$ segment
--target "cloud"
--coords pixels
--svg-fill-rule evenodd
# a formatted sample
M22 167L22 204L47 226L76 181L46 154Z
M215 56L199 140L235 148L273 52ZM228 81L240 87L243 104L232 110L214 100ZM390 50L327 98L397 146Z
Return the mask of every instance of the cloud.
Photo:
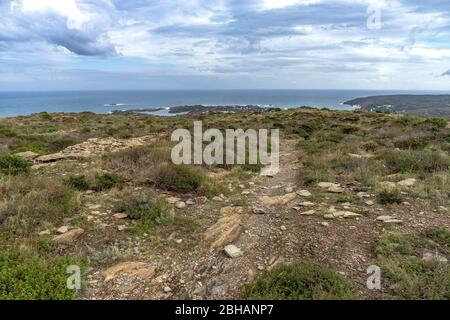
M79 71L74 83L88 75L97 74L131 75L137 77L137 71L147 73L159 79L190 79L194 82L188 85L200 88L213 78L219 83L239 87L258 86L265 82L276 87L308 86L317 87L367 87L384 86L388 88L434 86L446 87L445 81L438 82L431 74L440 74L450 58L450 5L448 0L421 1L417 0L385 0L381 8L382 27L378 30L369 30L366 24L368 17L367 8L371 0L192 0L188 1L168 0L163 1L141 0L0 0L0 63L8 70L18 69L35 77L42 70L35 66L42 65L62 73L66 70L91 70L85 73ZM228 81L229 77L235 77L234 81Z
M0 41L8 44L13 48L21 47L17 43L27 43L30 51L34 50L38 42L44 42L58 47L62 47L75 54L89 56L111 56L116 54L115 46L108 39L107 32L111 25L109 16L113 8L105 1L99 1L95 2L89 1L61 0L19 0L0 3L0 10L4 13L0 25Z
M450 69L441 74L441 77L448 76L450 76Z

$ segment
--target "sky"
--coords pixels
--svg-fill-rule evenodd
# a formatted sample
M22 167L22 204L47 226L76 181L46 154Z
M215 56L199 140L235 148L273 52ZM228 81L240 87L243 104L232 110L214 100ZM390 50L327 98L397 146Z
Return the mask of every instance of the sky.
M204 0L0 0L0 91L33 90L202 89L305 89L450 90L450 0Z

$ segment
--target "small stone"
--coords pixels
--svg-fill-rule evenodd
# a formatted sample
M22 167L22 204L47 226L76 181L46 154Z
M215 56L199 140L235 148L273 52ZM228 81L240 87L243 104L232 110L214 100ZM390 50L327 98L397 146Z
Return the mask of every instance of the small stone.
M448 262L448 260L445 256L441 255L437 252L425 252L423 255L422 260L425 261L431 261L435 260L441 262Z
M375 204L374 201L370 200L366 201L365 204L369 206L373 206Z
M224 251L228 257L232 258L236 258L242 256L243 254L241 250L237 247L234 245L227 245L226 247L225 245Z
M369 198L370 196L371 195L366 192L358 192L357 195L359 198Z
M119 219L124 219L128 217L128 215L124 213L117 213L113 215L114 218Z
M308 197L312 196L312 193L307 190L299 190L295 193L297 193L297 195L304 197Z
M247 282L249 282L249 283L253 282L255 277L253 269L249 269L247 273Z
M181 239L177 239L176 242L177 244L181 244L183 240Z
M69 231L69 227L67 226L63 226L57 229L57 231L58 233L63 234Z
M172 291L172 290L169 286L165 286L163 289L165 293L168 293Z
M287 187L284 189L286 193L292 193L294 190L294 188L292 187Z
M321 222L320 224L323 226L328 227L329 225L329 223L327 222Z
M386 223L401 223L404 221L400 220L399 220L394 217L387 215L383 215L385 216L380 216L375 219L378 221L380 221Z
M308 210L310 211L301 212L300 215L306 215L306 216L310 215L314 215L316 211L314 210Z
M194 205L194 201L192 199L188 199L186 202L187 205Z
M266 210L264 208L260 207L253 207L252 210L253 213L256 214L266 214Z
M300 206L305 207L311 207L315 206L315 203L308 201L306 202L299 203Z
M340 187L340 184L329 182L319 182L318 185L320 188L325 188L327 189L331 187Z
M178 202L179 200L180 202L180 198L176 197L174 197L170 196L172 197L167 197L166 200L166 202L170 204L174 204Z
M327 190L328 192L333 193L344 193L345 191L345 189L339 186L330 186Z
M46 230L41 231L37 234L41 236L47 235L50 235L51 234L50 230L46 229Z
M410 186L414 186L416 184L417 180L412 178L408 178L410 179L406 179L399 182L397 184L401 186L405 186L409 187Z
M178 201L175 203L175 207L178 209L182 209L186 207L186 203L182 201Z
M218 196L215 196L211 199L214 201L219 202L223 202L223 199L222 198Z
M287 230L286 226L282 225L280 228L281 231L286 231Z
M127 228L126 225L118 225L117 227L118 231L123 231Z

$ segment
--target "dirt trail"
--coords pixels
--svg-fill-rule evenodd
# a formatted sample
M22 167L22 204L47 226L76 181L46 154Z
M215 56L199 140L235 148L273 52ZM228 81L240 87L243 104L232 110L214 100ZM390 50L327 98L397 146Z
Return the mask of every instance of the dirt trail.
M244 284L259 272L283 261L286 247L283 232L283 217L289 210L292 203L268 208L264 206L265 214L254 214L251 207L260 206L259 202L261 195L276 196L285 194L285 187L294 186L298 164L298 156L294 141L288 140L281 143L280 156L280 171L275 177L253 177L263 183L250 182L247 188L242 190L249 206L241 215L241 224L243 231L233 244L242 250L243 256L233 259L226 256L221 248L211 249L210 243L204 240L204 232L220 218L220 208L231 206L228 198L222 202L208 201L200 210L208 213L207 222L193 239L187 239L180 244L173 243L177 236L173 234L159 243L142 241L139 245L141 251L128 260L148 263L150 268L155 268L155 272L149 279L140 279L126 276L104 283L104 273L99 270L89 276L89 288L84 298L110 299L114 298L149 299L179 298L198 299L226 299L239 297Z
M124 270L113 280L105 282L105 269L96 270L88 275L88 288L81 298L90 299L232 299L241 297L243 286L263 270L269 270L278 263L309 259L332 268L352 282L361 296L367 298L382 298L388 288L378 291L371 291L366 288L367 268L374 263L373 244L384 234L391 231L406 232L419 232L428 226L448 226L444 216L439 214L424 214L412 206L398 207L395 211L377 204L370 206L364 204L365 199L352 203L334 204L331 198L325 197L322 203L296 193L302 187L297 185L301 153L294 140L281 140L280 153L280 172L273 177L254 176L251 181L240 187L240 197L249 205L240 209L232 206L232 198L195 204L182 209L175 209L176 214L192 217L199 225L196 231L166 230L154 237L142 237L137 240L129 238L132 243L120 259L110 266L124 261L139 262L138 270ZM211 244L215 239L205 240L205 233L223 217L225 211L238 218L243 231L238 236L212 250ZM325 219L324 215L334 205L336 209L364 213L348 219ZM388 213L401 217L405 223L393 225L388 229L377 220L377 216ZM242 257L230 258L223 252L224 244L232 243L242 251ZM345 186L345 193L351 194L356 192L349 186ZM313 193L324 192L316 186L309 189ZM190 196L176 195L186 201ZM216 239L226 232L215 234ZM313 210L309 215L304 213Z

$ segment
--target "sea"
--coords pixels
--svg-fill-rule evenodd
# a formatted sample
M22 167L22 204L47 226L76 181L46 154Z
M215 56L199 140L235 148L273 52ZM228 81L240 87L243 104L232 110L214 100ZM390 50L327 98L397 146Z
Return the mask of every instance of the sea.
M7 117L32 114L42 112L81 112L86 111L104 114L110 113L115 110L165 108L153 114L160 115L169 115L168 108L175 106L190 105L258 105L262 107L268 107L291 108L305 106L343 110L352 110L354 106L343 105L344 102L355 98L378 95L399 94L449 94L450 91L398 91L390 90L386 91L366 90L162 90L154 91L92 91L4 92L0 91L0 117Z

